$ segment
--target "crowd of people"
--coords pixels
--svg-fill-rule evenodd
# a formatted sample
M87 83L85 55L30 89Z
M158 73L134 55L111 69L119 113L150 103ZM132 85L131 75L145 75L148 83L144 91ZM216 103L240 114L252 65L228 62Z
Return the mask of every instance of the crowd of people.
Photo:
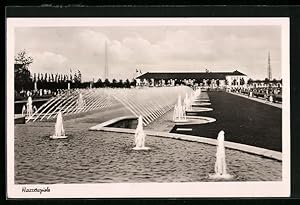
M67 91L64 89L58 89L54 90L46 89L40 89L38 90L27 90L15 91L15 101L22 100L27 100L29 96L30 97L33 99L44 98L49 98L65 92Z
M248 95L248 97L259 97L263 98L268 101L274 101L272 102L278 101L276 102L282 101L282 88L276 87L277 88L271 87L267 88L267 87L263 88L230 88L228 91L236 93L242 93L240 94Z

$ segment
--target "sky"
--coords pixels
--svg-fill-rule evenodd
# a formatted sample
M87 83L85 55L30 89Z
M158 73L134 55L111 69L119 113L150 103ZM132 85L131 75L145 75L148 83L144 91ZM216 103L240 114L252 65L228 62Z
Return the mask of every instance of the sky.
M212 72L229 71L238 70L253 79L263 79L267 77L268 57L270 51L272 74L273 78L281 79L281 30L279 26L151 26L143 27L139 26L133 27L128 26L118 27L113 27L19 27L15 29L15 54L24 49L34 60L30 67L31 73L57 73L68 74L71 70L81 70L83 81L104 79L105 65L105 42L107 42L107 60L109 79L132 79L136 74L136 68L142 72L161 71L175 72L184 71L203 72L207 69Z

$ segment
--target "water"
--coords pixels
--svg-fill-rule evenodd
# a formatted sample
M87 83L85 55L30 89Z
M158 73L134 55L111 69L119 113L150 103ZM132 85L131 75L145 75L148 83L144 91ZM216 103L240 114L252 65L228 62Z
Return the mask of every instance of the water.
M37 114L42 118L49 119L57 116L56 125L52 122L33 122L23 125L15 125L15 180L16 184L57 183L99 183L122 182L182 182L215 181L220 179L209 178L209 173L218 172L216 168L223 167L217 163L224 155L215 154L215 146L191 142L147 136L147 146L152 148L145 152L132 150L134 146L141 148L145 147L145 135L143 131L143 124L149 124L172 108L176 102L176 96L192 89L185 87L176 89L161 89L153 88L153 90L141 89L101 89L77 91L62 94L58 97L51 100L43 106ZM281 162L233 150L226 150L227 171L235 177L229 180L237 181L274 181L281 180ZM100 123L99 118L113 119L115 114L128 115L127 111L144 116L139 121L136 136L132 134L88 131L88 128ZM83 110L76 115L87 114L86 117L70 119L65 124L65 129L68 134L68 138L63 140L49 140L55 126L56 136L63 136L63 123L62 114L76 113L79 100L84 98ZM100 108L105 108L108 114L102 111L93 112ZM177 102L181 106L181 96Z
M134 142L134 135L121 133L99 132L88 131L87 128L96 124L92 123L75 123L65 122L65 130L69 137L63 140L51 140L49 137L53 131L54 123L45 122L15 125L15 184L34 184L41 183L45 184L60 183L95 183L128 182L191 182L214 181L214 179L209 179L208 174L214 172L215 158L215 153L216 147L199 143L147 136L147 146L151 147L151 150L141 152L133 150ZM264 181L281 180L281 162L241 152L227 149L226 152L226 159L228 167L228 172L234 176L234 181Z
M26 107L27 106L23 105L22 110L22 116L24 116L26 112Z
M112 107L118 104L122 104L127 109L135 116L143 115L143 124L147 125L173 108L176 101L176 97L184 93L188 93L192 92L192 89L186 86L179 86L177 87L144 88L122 89L104 88L94 89L70 90L50 99L50 100L39 108L27 122L31 120L33 121L44 121L53 119L60 110L64 116L68 115L72 115L80 113L84 113L96 110L104 109L108 107Z
M192 110L192 105L193 99L189 98L187 93L186 92L186 96L184 100L184 105L185 111L190 110Z
M178 99L178 101L174 108L173 121L176 122L181 122L186 121L186 115L185 110L183 105L182 107L181 101L181 97L179 94Z
M34 82L34 90L37 91L38 90L37 83L38 82Z
M225 138L224 134L225 134L223 130L218 133L217 142L216 160L215 165L215 174L211 175L210 174L210 178L217 179L230 179L232 176L229 174L227 174L226 158L225 151L224 138Z
M64 128L63 123L62 113L60 111L57 116L57 118L55 126L55 133L52 137L51 135L50 138L55 139L67 138L67 136L65 136L65 132Z
M26 110L28 118L29 117L31 117L33 113L32 103L32 99L29 95L28 100L26 106Z
M77 103L77 112L83 111L85 105L85 101L84 101L82 93L79 93L79 95Z
M135 132L135 147L132 149L137 150L147 150L150 148L146 147L145 146L145 139L146 135L143 130L143 123L142 116L139 116L138 120L138 124L136 129Z
M198 89L193 92L191 92L190 96L190 98L188 93L186 93L184 101L182 106L181 100L181 96L179 94L177 103L174 107L173 118L173 122L177 123L175 124L182 123L186 123L195 124L195 122L191 122L192 117L187 116L187 111L188 113L193 112L195 112L192 108L192 106L196 105L194 103L199 96L200 98L201 92L201 91L202 90ZM199 124L200 124L207 121L202 121L202 123L200 119ZM202 111L204 110L198 109L194 109L198 111ZM198 105L204 105L206 104L202 103ZM199 118L201 118L200 116Z

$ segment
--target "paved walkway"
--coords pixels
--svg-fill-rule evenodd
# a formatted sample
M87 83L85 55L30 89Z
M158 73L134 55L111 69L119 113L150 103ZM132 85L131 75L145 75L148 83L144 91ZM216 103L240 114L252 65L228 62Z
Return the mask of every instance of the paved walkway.
M214 111L198 113L201 116L216 118L216 122L206 124L194 125L176 125L170 132L181 134L188 134L196 136L203 136L216 139L219 131L224 129L225 133L225 140L249 145L273 150L277 151L281 151L282 147L282 109L263 103L255 101L225 92L213 92L208 92L210 98L211 106L205 106L208 107L212 107ZM177 131L177 128L192 128L192 131L184 132L186 131Z

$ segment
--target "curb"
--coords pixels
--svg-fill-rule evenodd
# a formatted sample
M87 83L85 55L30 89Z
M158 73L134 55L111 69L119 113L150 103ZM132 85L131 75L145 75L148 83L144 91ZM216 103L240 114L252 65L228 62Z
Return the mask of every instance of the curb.
M257 155L268 158L274 159L280 161L282 161L282 153L280 152L267 149L238 143L233 142L225 141L225 147L227 148L245 152L248 153ZM144 130L145 134L150 136L168 138L182 140L202 143L216 146L217 144L217 140L215 139L204 137L190 135L186 135L173 133L160 132L156 131ZM136 130L132 129L122 128L109 127L105 127L121 120L128 119L135 119L138 117L130 116L124 116L122 117L115 118L111 120L110 120L89 128L90 131L105 131L110 132L125 133L134 134Z

